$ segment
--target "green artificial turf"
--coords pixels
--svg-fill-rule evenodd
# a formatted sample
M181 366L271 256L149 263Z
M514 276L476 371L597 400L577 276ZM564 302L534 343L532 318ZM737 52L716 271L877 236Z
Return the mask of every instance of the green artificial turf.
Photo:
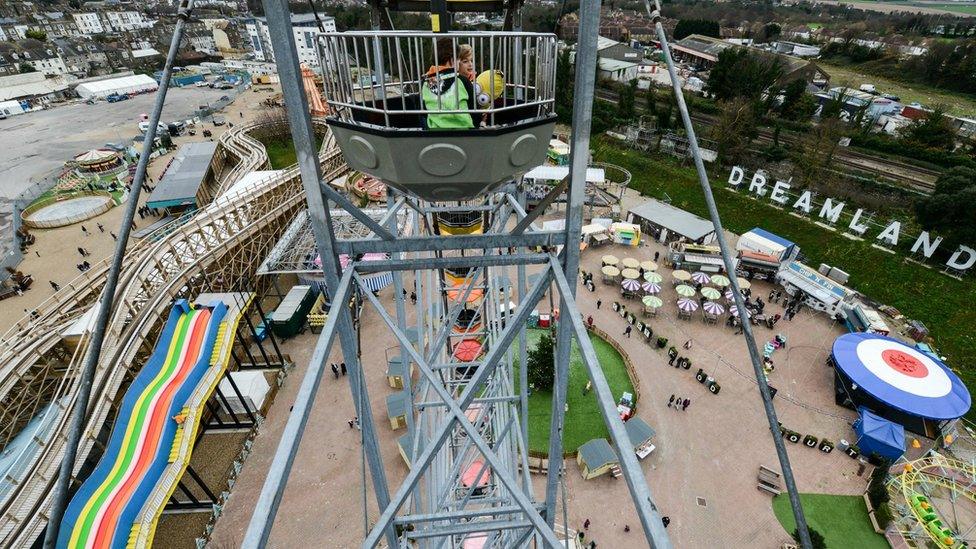
M758 226L798 243L809 265L830 264L851 273L848 285L873 299L899 309L906 317L922 321L929 329L938 347L972 392L976 387L976 370L971 366L976 358L976 309L973 305L974 289L972 279L957 280L916 264L906 262L902 253L890 254L871 247L868 241L858 242L772 207L762 200L752 200L743 193L730 192L724 188L727 171L710 177L724 227L739 234ZM625 148L604 138L595 141L595 160L618 164L633 173L632 187L647 196L662 199L667 195L672 205L707 218L707 210L694 167L680 165L675 161ZM903 237L900 246L911 245L912 238ZM976 418L976 411L971 410L967 417Z
M570 407L566 413L563 441L565 453L575 452L579 446L592 439L610 437L602 417L594 391L583 394L588 378L577 344L575 340L571 353L567 403ZM606 341L591 333L590 338L615 400L625 392L634 393L634 388L621 355ZM548 454L552 393L539 391L529 395L529 446L531 451L543 454ZM530 349L536 345L544 330L527 330L527 342ZM514 378L518 380L518 366Z
M889 545L883 536L873 530L863 498L859 496L854 496L819 494L800 494L801 503L808 526L824 536L828 548L888 549ZM787 533L792 534L796 526L787 494L783 493L773 498L772 504L775 515Z

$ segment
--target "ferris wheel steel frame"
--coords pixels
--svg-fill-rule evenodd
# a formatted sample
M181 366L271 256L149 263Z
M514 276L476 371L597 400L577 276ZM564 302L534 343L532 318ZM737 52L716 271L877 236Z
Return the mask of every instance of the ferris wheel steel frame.
M384 539L389 547L403 546L398 529L408 538L437 547L459 535L485 531L488 540L520 545L531 539L546 547L563 546L554 529L558 491L563 482L562 433L571 343L576 339L621 462L621 467L650 547L671 546L593 348L574 300L580 250L576 244L581 229L593 98L600 2L583 2L577 64L570 177L542 202L550 201L567 189L566 227L559 231L543 231L532 224L544 208L525 214L523 190L513 183L482 197L485 206L426 204L390 189L388 221L395 219L394 210L405 205L423 215L478 209L498 212L488 231L478 235L396 237L394 227L361 215L356 217L373 231L373 238L336 239L328 201L356 215L354 205L330 193L314 158L311 124L286 0L263 0L313 229L331 299L331 306L259 498L242 547L265 547L332 347L337 337L349 372L350 388L362 432L363 449L380 515L369 528L362 545L373 548ZM348 303L355 293L365 296L399 344L402 360L409 360L421 370L417 391L425 394L408 409L408 434L426 428L422 447L413 435L409 474L391 497L362 366L359 361L355 327ZM548 470L544 501L534 501L527 466L527 386L524 367L516 394L510 359L500 368L503 359L514 354L517 337L523 365L526 353L526 320L551 286L558 292L562 322L558 322ZM498 311L498 293L488 268L513 266L517 269L519 302L514 311L507 310L501 329L488 330L491 343L484 357L471 363L473 373L461 382L443 376L457 367L456 361L444 358L444 347L475 283L482 283L492 304L481 303L479 311L488 308L487 321ZM465 508L475 484L455 499L460 506L439 508L456 483L459 461L442 459L447 442L464 433L463 448L475 447L483 459L477 479L489 468L504 490L491 500L493 507ZM395 275L396 319L370 291L363 291L361 274L391 270ZM416 334L405 328L401 272L414 271L418 292ZM444 295L439 269L470 268L459 300L452 307ZM491 406L498 406L505 418L490 441L479 428ZM339 253L353 257L368 253L390 253L388 260L354 261L343 273L338 263ZM526 265L542 265L543 272L528 290L525 277ZM503 390L485 397L483 389L509 383L510 395ZM421 497L437 504L435 512L418 504ZM515 214L517 229L506 233L505 223ZM466 415L472 403L482 405L473 420ZM423 408L417 419L423 427L410 424L415 408ZM422 332L432 334L427 353L417 342L428 341ZM515 431L510 445L493 444ZM507 299L510 283L502 289Z

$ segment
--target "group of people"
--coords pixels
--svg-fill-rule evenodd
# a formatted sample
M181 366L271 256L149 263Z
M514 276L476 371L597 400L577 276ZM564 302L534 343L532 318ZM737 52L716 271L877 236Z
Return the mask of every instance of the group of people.
M345 376L347 373L347 368L345 362L339 363L341 364L331 363L331 369L334 375L334 378L339 379L340 375Z
M683 398L674 394L672 394L669 400L668 405L669 409L673 407L676 410L685 411L689 406L691 401L687 398Z
M151 208L145 205L140 207L137 211L138 214L141 220L148 216L160 216L158 208Z
M76 267L80 272L85 272L91 268L91 267L90 263L86 260L81 263L77 264Z

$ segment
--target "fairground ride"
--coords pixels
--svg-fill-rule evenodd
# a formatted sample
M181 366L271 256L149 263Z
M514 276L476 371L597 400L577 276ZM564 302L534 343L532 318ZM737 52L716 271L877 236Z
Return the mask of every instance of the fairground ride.
M936 453L929 456L904 463L902 472L891 479L889 489L893 496L892 503L896 514L893 528L909 547L935 547L946 549L972 546L976 541L976 465L971 462L964 462Z

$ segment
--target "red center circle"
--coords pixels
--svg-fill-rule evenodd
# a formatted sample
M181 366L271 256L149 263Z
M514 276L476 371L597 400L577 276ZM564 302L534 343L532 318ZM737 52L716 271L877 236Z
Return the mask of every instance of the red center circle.
M928 368L917 358L901 350L888 349L881 352L881 356L885 363L890 367L900 373L915 378L925 378L928 374Z

